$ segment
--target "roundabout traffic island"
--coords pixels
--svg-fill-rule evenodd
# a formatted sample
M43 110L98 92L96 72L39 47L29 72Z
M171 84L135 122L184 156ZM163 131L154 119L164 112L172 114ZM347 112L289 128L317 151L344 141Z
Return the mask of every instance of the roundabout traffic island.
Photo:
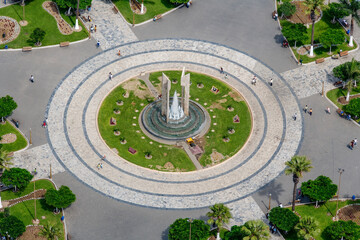
M116 149L119 156L137 165L155 170L183 172L197 170L190 158L195 157L202 167L209 167L222 162L238 152L246 142L250 134L252 125L249 107L240 94L230 86L219 80L202 74L190 72L185 74L185 70L181 71L154 72L150 74L150 79L156 79L160 81L153 81L153 87L162 90L158 97L153 95L144 81L137 79L131 79L122 83L110 93L103 101L99 110L98 121L99 132L110 149ZM226 110L229 103L233 106L231 110L236 112L237 119L243 119L242 123L236 126L232 125L234 114ZM215 151L224 156L220 161L213 161L211 155ZM127 145L137 150L137 154L129 154ZM110 119L112 123L119 123L117 126L105 124L104 119ZM125 96L129 98L114 100L118 96ZM119 102L123 104L122 111L118 108ZM174 168L164 167L170 163ZM149 161L143 162L143 156ZM232 134L231 143L230 138L227 134ZM161 82L158 78L161 73ZM201 100L206 98L206 102Z

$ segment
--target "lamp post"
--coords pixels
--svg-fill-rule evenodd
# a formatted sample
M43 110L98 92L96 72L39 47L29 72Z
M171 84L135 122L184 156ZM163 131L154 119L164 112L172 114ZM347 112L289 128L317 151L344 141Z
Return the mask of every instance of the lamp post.
M9 236L7 231L5 232L6 234L6 239L9 240Z
M77 3L76 18L75 26L74 29L77 30L79 29L78 19L79 15L79 1L81 0L78 0Z
M339 177L339 183L338 187L337 200L336 211L335 216L336 221L337 219L338 206L339 200L340 189L341 181L341 177L342 173L346 170L340 168L338 169Z
M269 201L268 212L270 212L271 208L271 193L269 193Z
M190 229L189 236L189 240L191 240L191 225L193 221L194 220L190 218L187 220L190 224Z

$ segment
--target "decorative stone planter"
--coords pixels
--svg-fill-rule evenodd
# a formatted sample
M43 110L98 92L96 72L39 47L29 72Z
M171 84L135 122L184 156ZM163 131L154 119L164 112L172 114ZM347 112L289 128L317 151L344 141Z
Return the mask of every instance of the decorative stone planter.
M118 101L115 103L119 106L121 106L125 103L122 101Z

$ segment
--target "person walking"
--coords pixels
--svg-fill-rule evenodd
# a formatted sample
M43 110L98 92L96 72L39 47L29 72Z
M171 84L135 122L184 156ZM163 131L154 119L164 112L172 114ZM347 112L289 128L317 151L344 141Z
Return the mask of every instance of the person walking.
M358 141L356 137L354 140L354 146L358 145L357 144L357 140Z
M312 116L313 111L311 107L309 110L310 117L311 116Z
M303 110L304 110L305 113L307 113L308 109L308 105L306 105Z
M98 39L97 44L97 48L101 47L100 46L100 41Z
M109 79L112 80L113 76L111 72L109 72Z
M34 83L34 77L35 76L31 75L29 80L33 83Z
M273 79L271 78L270 82L270 86L273 86Z
M331 114L331 111L329 106L327 109L327 113L330 114Z
M220 67L220 73L223 74L224 72L223 67Z
M96 33L97 29L97 25L95 25L94 30Z
M297 113L294 113L293 118L295 122L297 118Z

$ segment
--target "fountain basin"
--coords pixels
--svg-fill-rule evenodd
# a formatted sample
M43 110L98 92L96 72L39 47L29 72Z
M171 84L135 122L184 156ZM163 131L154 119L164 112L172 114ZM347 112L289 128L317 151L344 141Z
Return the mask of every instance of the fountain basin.
M209 129L211 120L209 115L207 111L199 104L195 102L190 100L189 105L189 116L184 117L178 120L171 120L170 118L168 122L166 122L166 117L161 115L161 100L158 100L145 107L141 114L139 121L141 127L145 134L154 140L160 142L167 144L173 144L177 142L177 141L181 141L189 137L199 137L204 135ZM170 102L171 104L174 98L170 98Z

